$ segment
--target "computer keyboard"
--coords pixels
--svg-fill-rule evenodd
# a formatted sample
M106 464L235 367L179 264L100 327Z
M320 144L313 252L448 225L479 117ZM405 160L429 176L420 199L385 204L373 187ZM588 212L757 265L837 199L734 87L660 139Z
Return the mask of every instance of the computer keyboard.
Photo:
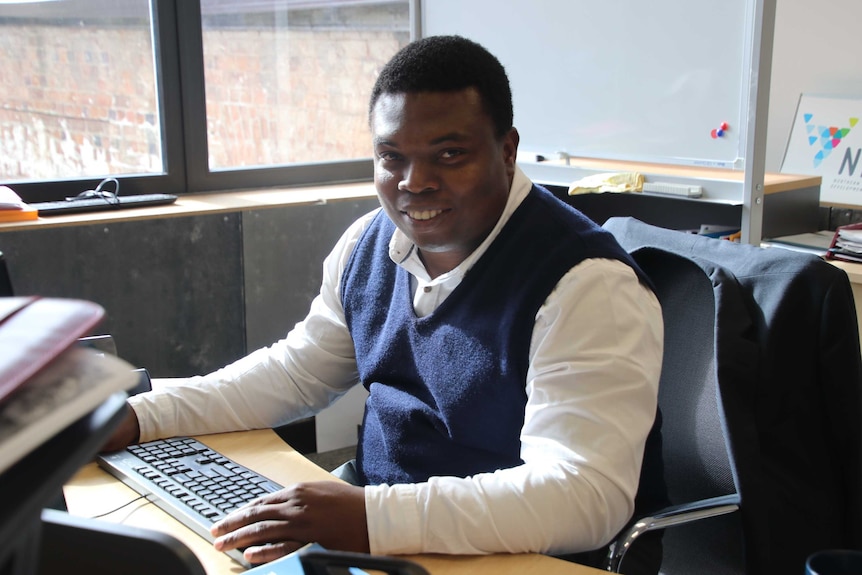
M211 525L245 503L261 495L279 490L281 485L227 458L193 438L179 437L134 445L117 452L100 455L97 460L100 466L137 492L143 495L170 515L210 542L214 540L210 532ZM245 567L251 567L238 549L226 553Z
M37 209L39 216L45 216L60 215L72 213L88 212L140 207L155 205L161 205L174 203L178 197L171 194L139 194L141 195L117 196L110 198L99 197L85 198L77 198L65 200L29 203L29 207Z

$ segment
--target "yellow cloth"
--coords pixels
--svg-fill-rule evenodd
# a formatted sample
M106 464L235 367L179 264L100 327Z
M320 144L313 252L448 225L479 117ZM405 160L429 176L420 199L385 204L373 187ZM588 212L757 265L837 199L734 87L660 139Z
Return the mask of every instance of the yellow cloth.
M588 176L571 184L568 193L570 195L575 195L583 193L602 192L641 192L643 187L644 177L642 174L635 172L625 172L621 173L604 173Z

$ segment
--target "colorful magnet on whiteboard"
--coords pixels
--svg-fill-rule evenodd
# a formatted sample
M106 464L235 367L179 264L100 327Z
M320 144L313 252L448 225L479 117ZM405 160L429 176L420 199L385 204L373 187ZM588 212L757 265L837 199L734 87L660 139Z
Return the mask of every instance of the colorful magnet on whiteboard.
M722 122L719 127L719 128L711 130L711 138L715 139L723 137L725 133L728 128L728 122Z

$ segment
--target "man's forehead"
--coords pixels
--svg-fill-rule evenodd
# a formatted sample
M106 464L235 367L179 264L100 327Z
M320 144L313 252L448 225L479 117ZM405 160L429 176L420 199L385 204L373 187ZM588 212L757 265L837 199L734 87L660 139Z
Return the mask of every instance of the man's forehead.
M409 112L420 114L424 111L430 111L434 110L439 113L453 109L471 109L475 111L480 110L484 111L483 103L479 94L474 88L466 88L462 90L448 91L395 92L381 94L372 109L371 118L372 124L376 116L380 116L388 114L403 114Z
M481 98L478 91L475 87L470 86L461 89L447 90L429 90L407 91L385 92L381 93L375 103L373 109L376 109L382 105L388 106L392 105L419 104L427 102L436 102L442 99L451 99L462 98L481 103Z
M374 143L394 143L394 139L417 137L427 143L436 144L446 141L463 140L491 128L491 119L476 106L482 106L477 97L460 90L460 92L432 92L387 94L379 99L371 118L371 129Z

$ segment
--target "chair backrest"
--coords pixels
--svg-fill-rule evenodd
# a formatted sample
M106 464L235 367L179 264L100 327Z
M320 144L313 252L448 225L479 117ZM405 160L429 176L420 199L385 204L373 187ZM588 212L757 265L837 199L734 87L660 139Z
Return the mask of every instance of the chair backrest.
M659 390L659 404L662 414L662 448L665 465L665 479L671 504L678 504L694 500L734 493L736 489L727 452L716 392L715 343L715 299L710 278L695 263L680 256L652 248L645 248L632 253L636 262L652 281L663 311L664 325L664 354Z
M659 391L659 406L662 416L661 438L665 483L671 504L681 504L737 492L733 469L725 436L725 428L717 390L716 347L716 301L713 280L722 281L728 278L710 278L702 267L690 259L655 248L643 248L632 253L636 262L652 281L663 311L665 345ZM661 572L666 574L687 573L709 574L742 572L742 536L738 517L726 516L706 520L679 528L666 530L663 539L664 550Z

